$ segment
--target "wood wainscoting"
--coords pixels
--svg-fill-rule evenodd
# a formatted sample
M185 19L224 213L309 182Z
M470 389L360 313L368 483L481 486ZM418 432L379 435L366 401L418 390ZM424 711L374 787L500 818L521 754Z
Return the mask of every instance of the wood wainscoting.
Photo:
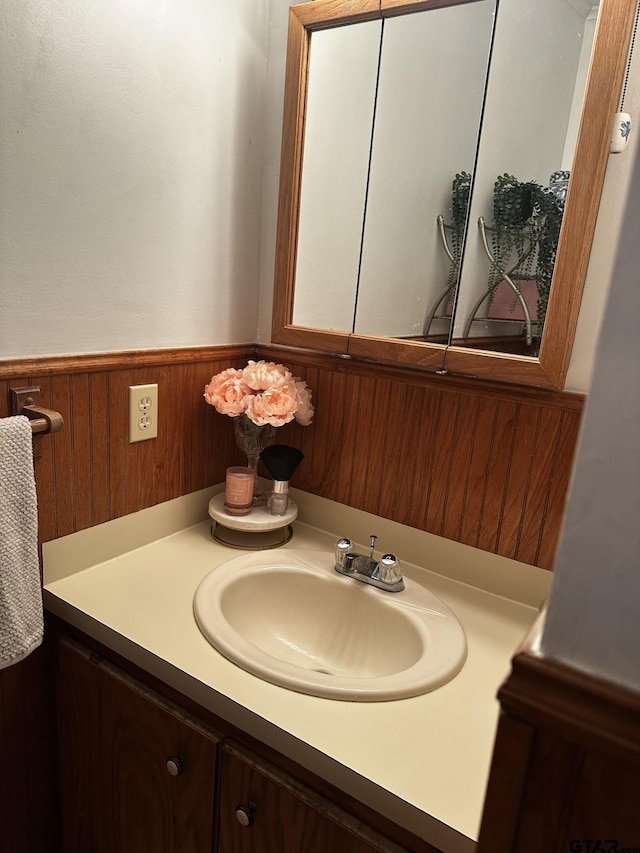
M62 432L42 439L42 457L35 462L42 543L223 481L226 466L242 461L234 441L231 421L202 403L203 386L215 372L260 357L284 363L312 389L316 413L310 428L293 423L278 431L276 440L301 447L306 457L291 484L304 490L454 540L543 568L552 568L583 407L583 396L429 373L271 346L238 345L224 347L120 353L0 363L0 417L6 416L9 388L40 385L43 405L61 412L66 423ZM128 386L155 382L159 384L159 427L157 440L128 444Z
M259 346L259 357L284 363L311 387L316 410L313 427L289 426L280 440L300 447L306 456L291 484L307 491L493 553L549 569L553 566L585 398L580 395L423 372L271 346Z
M62 412L65 429L42 439L42 457L35 462L41 543L221 482L227 466L243 460L234 443L232 422L202 402L203 387L214 373L259 357L282 362L311 387L317 412L310 428L292 424L278 431L278 441L301 447L306 457L292 483L298 488L495 553L551 569L559 533L583 404L582 396L445 376L276 347L248 345L122 353L0 362L0 418L8 414L9 388L40 385L43 406ZM0 786L0 823L11 853L52 853L56 812L54 761L51 740L50 670L44 648L24 663L0 672L0 751L11 771ZM159 388L159 427L157 440L128 444L128 386L158 382Z
M243 366L250 357L283 362L312 389L316 413L310 428L293 423L277 431L277 441L300 446L306 457L291 483L303 490L488 551L548 569L553 565L584 401L583 396L430 373L278 347L249 345L136 352L0 362L0 417L7 416L9 388L40 385L43 405L61 412L66 423L62 432L41 439L42 456L36 463L41 543L223 481L226 466L243 461L234 441L231 420L219 415L202 401L203 387L213 374L230 366ZM156 382L159 386L159 428L156 440L128 444L128 386Z
M234 443L231 419L219 416L203 402L203 388L214 373L234 365L243 366L255 353L252 345L209 348L132 352L0 363L0 417L6 416L9 388L40 385L43 406L59 411L65 420L62 432L41 439L42 457L35 462L41 543L54 539L223 481L226 467L242 458ZM130 385L159 383L159 423L157 439L130 444L128 436L128 389Z

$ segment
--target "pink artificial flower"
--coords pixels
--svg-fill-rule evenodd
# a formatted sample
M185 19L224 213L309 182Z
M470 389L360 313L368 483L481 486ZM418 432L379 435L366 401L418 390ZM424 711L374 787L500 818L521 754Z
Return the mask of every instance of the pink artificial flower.
M253 392L243 379L243 370L230 368L213 376L209 384L205 387L204 396L207 403L215 407L219 413L234 416L244 413Z
M282 365L271 362L266 362L262 360L258 362L249 360L248 364L243 371L243 377L244 381L249 387L255 391L263 391L281 386L285 383L289 382L292 378L290 371Z
M314 407L311 401L312 393L304 381L295 376L293 380L299 399L299 403L295 413L295 418L297 422L304 426L308 426L312 421L314 414Z
M292 380L276 387L270 387L262 392L249 397L246 412L248 417L259 426L270 424L275 427L279 427L293 420L299 403L298 393Z

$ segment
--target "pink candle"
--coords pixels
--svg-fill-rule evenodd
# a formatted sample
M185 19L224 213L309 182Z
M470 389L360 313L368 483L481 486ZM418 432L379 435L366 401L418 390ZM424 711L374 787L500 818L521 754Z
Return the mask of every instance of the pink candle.
M225 508L228 513L235 515L243 515L249 513L252 507L255 476L255 472L247 467L234 466L227 469L226 474L225 499Z

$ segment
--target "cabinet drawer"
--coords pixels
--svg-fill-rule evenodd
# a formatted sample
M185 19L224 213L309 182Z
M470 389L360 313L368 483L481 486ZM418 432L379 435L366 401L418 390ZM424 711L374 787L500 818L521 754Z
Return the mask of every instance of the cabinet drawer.
M376 850L394 853L404 850L318 794L235 743L227 742L222 747L220 786L219 837L218 853L327 853L332 850L344 853L371 853Z

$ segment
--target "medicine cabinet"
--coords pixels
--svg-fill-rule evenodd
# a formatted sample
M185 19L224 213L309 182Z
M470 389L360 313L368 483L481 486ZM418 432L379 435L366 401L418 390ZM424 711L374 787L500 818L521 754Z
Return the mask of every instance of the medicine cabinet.
M540 0L534 4L516 0L318 0L290 7L276 252L272 338L274 343L446 372L562 389L570 358L609 151L613 115L617 111L637 0ZM500 205L523 223L522 233L501 257ZM544 222L554 237L544 295L541 290Z

